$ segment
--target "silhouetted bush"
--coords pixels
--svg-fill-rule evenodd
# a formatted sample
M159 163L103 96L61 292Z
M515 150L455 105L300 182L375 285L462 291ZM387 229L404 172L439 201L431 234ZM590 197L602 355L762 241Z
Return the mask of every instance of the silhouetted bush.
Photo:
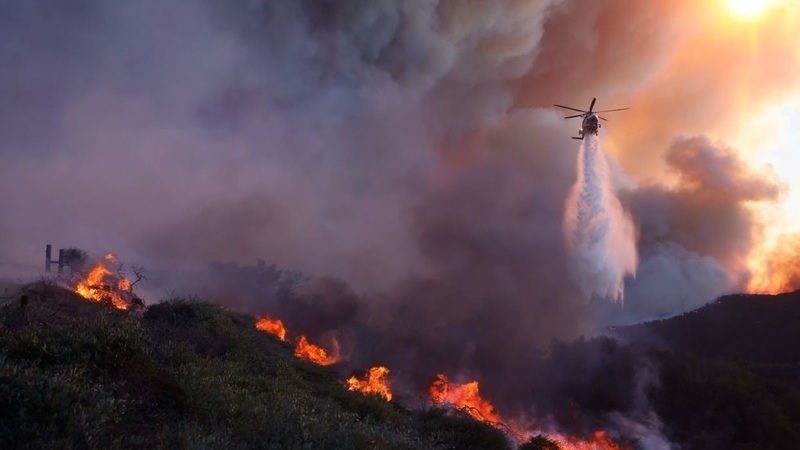
M519 446L517 450L560 450L560 448L556 442L542 435L538 435L531 438L523 444Z
M82 273L86 268L86 264L88 261L88 256L87 252L81 249L73 247L71 247L64 250L62 264L70 269L72 273Z

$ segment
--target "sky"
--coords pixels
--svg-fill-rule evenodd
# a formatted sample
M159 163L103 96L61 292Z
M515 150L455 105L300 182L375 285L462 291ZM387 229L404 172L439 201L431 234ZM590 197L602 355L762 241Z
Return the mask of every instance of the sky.
M338 278L381 312L402 306L436 324L437 309L458 301L466 318L493 305L497 318L517 325L521 339L543 340L576 334L588 328L679 314L730 292L787 290L800 287L800 275L793 268L800 203L794 130L800 107L800 4L790 0L748 2L750 10L731 0L627 0L377 1L219 2L192 0L115 3L81 0L66 5L35 0L2 2L0 14L0 268L10 277L39 274L44 244L81 247L98 256L108 251L152 270L201 270L210 260L252 265L257 258L316 277ZM576 177L577 143L569 138L579 124L565 119L554 103L586 108L594 96L599 109L631 107L609 115L600 135L619 195L637 230L638 274L626 280L623 304L584 297L568 278L561 223L567 194ZM154 295L171 291L167 283L149 287ZM535 317L507 319L521 309Z

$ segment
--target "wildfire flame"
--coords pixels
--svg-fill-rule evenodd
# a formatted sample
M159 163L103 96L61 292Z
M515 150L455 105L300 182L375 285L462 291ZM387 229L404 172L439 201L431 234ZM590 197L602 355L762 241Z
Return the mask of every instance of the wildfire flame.
M436 379L429 388L429 393L432 401L436 404L452 405L454 407L465 411L477 420L488 423L509 433L519 440L523 440L525 436L532 437L531 431L522 431L520 426L513 422L506 422L495 410L492 404L487 400L481 397L479 390L479 383L475 381L463 384L454 384L443 374L438 374ZM555 442L563 450L630 450L629 448L621 445L612 440L604 430L597 430L591 439L555 434L543 433Z
M463 384L451 383L446 375L439 373L428 389L431 401L435 404L451 407L467 412L474 419L485 422L513 436L518 442L534 435L532 426L525 431L515 422L504 421L491 402L481 397L478 382L474 381ZM617 443L609 437L605 430L597 430L591 438L567 436L556 433L538 433L546 436L554 442L563 450L630 450L630 448ZM378 395L389 402L394 397L388 382L389 369L383 365L368 369L362 380L355 376L349 377L345 383L349 390L368 395ZM325 349L310 343L305 335L300 335L297 339L294 355L299 358L307 360L323 366L334 364L340 360L338 341L334 340L334 351L330 353ZM267 314L257 318L256 325L257 329L274 335L285 342L288 332L282 321Z
M464 410L471 415L475 419L496 425L502 423L501 417L495 412L493 405L489 401L482 398L479 392L479 383L475 381L464 384L452 384L444 374L438 374L436 379L430 386L429 391L431 399L435 404L448 404L453 406L458 409Z
M747 262L752 276L747 287L747 293L766 294L777 294L791 291L800 288L800 267L797 263L800 259L800 234L789 234L780 236L770 250L758 253Z
M273 335L282 341L286 341L286 337L287 331L282 321L279 319L273 318L268 314L257 318L256 327L259 331L264 331Z
M297 339L294 355L299 358L313 362L320 365L332 365L340 360L338 341L333 340L334 350L330 353L325 349L310 343L304 335L300 335ZM269 314L258 317L255 325L258 330L266 332L278 337L281 341L287 341L286 337L288 332L285 326L281 320L273 317Z
M128 292L131 286L131 282L124 277L111 271L102 260L91 269L85 279L79 281L75 288L75 292L88 300L97 302L110 301L117 309L126 310L129 306L129 301L123 297L123 293ZM120 264L114 255L109 253L103 258L110 263L115 264Z
M323 366L330 365L338 362L340 358L338 354L338 343L334 340L335 350L330 354L324 349L308 342L307 338L303 335L300 335L297 342L294 354L296 357L310 361Z
M628 450L629 448L613 441L604 430L597 430L592 438L588 440L575 437L556 438L554 439L563 450Z
M367 395L377 394L382 397L387 401L392 401L393 395L388 384L387 376L391 370L383 366L372 367L368 370L364 379L360 380L353 376L347 379L346 383L349 390L353 391L357 391Z

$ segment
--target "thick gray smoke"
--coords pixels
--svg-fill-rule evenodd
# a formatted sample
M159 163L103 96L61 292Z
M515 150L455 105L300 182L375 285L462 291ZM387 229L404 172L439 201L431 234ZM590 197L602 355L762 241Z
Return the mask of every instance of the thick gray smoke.
M553 111L512 109L524 99L550 104L590 92L636 94L671 56L670 40L686 13L678 2L610 2L588 6L565 0L451 1L381 1L215 2L180 0L166 4L152 0L124 4L79 0L66 7L43 0L19 1L0 4L0 187L5 194L0 199L0 264L5 272L39 274L43 244L82 247L97 255L109 250L155 271L162 267L196 268L211 260L251 264L258 258L314 276L332 275L347 281L360 292L387 293L414 280L454 276L482 258L524 250L532 255L521 271L559 287L530 297L523 281L498 270L498 280L483 277L486 291L496 284L537 310L540 298L563 297L581 289L566 278L564 247L553 243L553 218L563 218L564 199L576 175L568 133ZM701 227L687 227L680 204L685 192L648 185L626 196L644 238L639 250L647 266L639 273L658 287L662 270L677 277L726 270L726 290L738 286L730 268L746 252L749 240L720 239ZM613 309L611 316L637 308L640 318L669 310L670 293L628 296L626 308ZM713 290L695 278L681 294L683 306L703 302ZM584 318L578 316L546 327L567 335L580 332ZM621 151L657 161L662 142ZM700 210L717 202L702 183L691 195ZM646 30L642 41L630 39L633 25ZM156 293L172 292L173 285L150 285ZM744 235L755 223L738 222ZM650 195L666 208L649 207ZM471 239L451 243L459 234ZM600 60L574 56L597 54Z
M640 262L637 277L626 282L626 303L624 308L615 308L598 303L592 306L601 322L621 324L666 317L694 309L721 295L742 291L748 276L741 263L748 251L760 237L761 227L750 205L754 202L776 199L783 189L773 178L746 166L731 148L703 136L677 137L668 148L664 159L677 182L671 185L655 183L621 191L621 201L632 214L639 231Z
M564 220L564 229L567 243L572 259L572 269L587 298L594 296L619 301L623 299L625 277L636 275L637 257L635 229L630 217L624 210L614 190L605 155L601 148L598 135L589 133L581 142L577 165L577 180L567 199Z

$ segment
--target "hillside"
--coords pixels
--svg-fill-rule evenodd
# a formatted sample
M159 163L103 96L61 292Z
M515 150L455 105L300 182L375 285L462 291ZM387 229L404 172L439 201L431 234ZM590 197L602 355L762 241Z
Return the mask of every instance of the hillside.
M629 343L657 348L661 387L653 397L659 416L668 425L670 437L675 441L687 443L692 448L796 448L800 431L800 360L800 291L775 295L751 295L741 294L725 296L697 310L671 318L627 327L616 328L612 332Z
M137 313L118 311L110 305L91 303L59 287L45 285L29 290L31 297L25 308L17 301L6 303L0 310L0 448L121 448L144 447L197 448L509 448L503 433L486 424L439 410L409 411L394 403L346 390L334 368L320 366L294 358L291 347L266 333L256 331L253 317L237 314L209 304L177 300L157 304Z
M797 344L800 340L800 291L776 295L735 295L725 296L697 310L673 318L627 327L617 328L615 332L627 340L641 342L666 349L689 352L703 357L723 359L765 368L772 366L782 367L785 373L800 376L800 348Z
M324 367L296 358L290 345L255 329L255 318L206 303L177 299L134 311L119 311L109 304L93 303L54 285L38 283L25 289L30 299L23 308L18 298L0 306L0 448L199 448L303 448L506 449L515 446L501 431L462 412L425 408L412 411L398 403L346 390L336 366ZM714 352L713 330L706 330L712 318L723 335L740 324L740 316L764 321L772 315L790 323L794 318L786 308L777 313L750 297L735 296L683 317L625 330L630 338L635 332L654 341L656 334L647 328L672 331L659 338L662 349L640 344L627 345L608 339L581 340L557 345L541 362L541 372L528 375L541 407L551 407L554 420L563 431L578 433L583 426L601 425L610 417L635 417L642 403L651 404L663 436L683 449L792 448L800 439L800 391L795 385L746 365L687 352L695 338L703 351ZM645 390L638 389L634 367L652 366L656 378ZM559 446L540 435L518 448L558 450ZM648 449L646 441L624 440L624 445L601 447ZM664 343L675 336L684 337L676 351L663 350ZM796 307L796 293L772 305ZM763 330L764 342L772 342L773 335ZM784 330L782 323L773 322L773 330ZM575 410L587 415L576 422Z

